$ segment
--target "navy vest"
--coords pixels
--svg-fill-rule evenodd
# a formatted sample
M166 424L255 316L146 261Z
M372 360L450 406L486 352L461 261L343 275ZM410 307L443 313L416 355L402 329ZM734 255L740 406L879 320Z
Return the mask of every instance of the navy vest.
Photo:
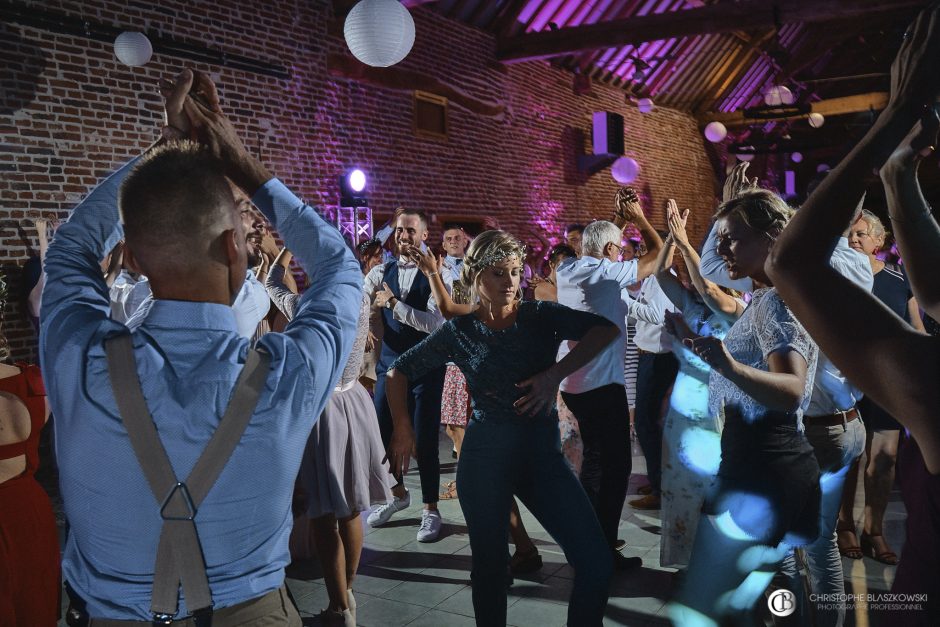
M392 310L383 307L382 316L384 329L383 344L377 367L378 372L386 372L396 358L428 336L428 334L417 330L394 319ZM383 276L383 280L388 286L396 298L413 308L420 311L426 311L428 301L432 293L429 280L418 270L406 299L400 299L399 271L397 261L387 263Z

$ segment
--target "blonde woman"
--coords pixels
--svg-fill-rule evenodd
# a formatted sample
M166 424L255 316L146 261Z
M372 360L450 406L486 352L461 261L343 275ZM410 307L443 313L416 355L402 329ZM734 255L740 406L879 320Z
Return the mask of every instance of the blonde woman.
M575 572L568 613L569 625L601 626L613 567L609 548L583 488L568 467L560 451L555 397L561 380L590 361L619 334L615 326L599 316L543 301L522 301L519 294L525 254L520 243L504 231L486 231L475 239L467 253L460 279L470 287L472 302L479 301L470 313L457 316L397 359L388 375L387 392L395 426L388 455L394 474L408 470L415 435L408 419L406 395L408 380L450 361L458 365L466 377L474 406L458 464L458 496L468 526L473 559L472 574L474 608L478 625L506 625L507 594L505 580L508 563L506 546L512 497L517 495L561 546ZM556 364L557 347L565 339L578 340L577 347Z

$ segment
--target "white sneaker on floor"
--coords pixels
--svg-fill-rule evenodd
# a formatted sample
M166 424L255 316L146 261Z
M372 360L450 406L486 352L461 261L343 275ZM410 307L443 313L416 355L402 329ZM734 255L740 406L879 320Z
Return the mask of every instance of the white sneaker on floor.
M433 542L438 539L442 524L442 519L440 513L436 510L424 510L422 514L422 520L417 533L417 541L422 542Z
M367 521L371 527L379 527L388 523L388 522L394 514L409 507L411 503L411 499L410 492L406 491L405 497L400 499L393 496L393 500L385 504L378 507L368 516Z

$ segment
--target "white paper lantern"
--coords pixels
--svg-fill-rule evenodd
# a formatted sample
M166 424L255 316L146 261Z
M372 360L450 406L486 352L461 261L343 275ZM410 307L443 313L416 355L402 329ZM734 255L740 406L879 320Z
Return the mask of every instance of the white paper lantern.
M799 152L795 152L791 154L791 159L794 163L798 163L802 162L803 158L803 154Z
M764 101L769 106L791 105L794 101L794 96L791 90L784 86L776 86L776 85L769 88L764 95Z
M344 36L351 53L360 61L367 65L375 67L386 67L396 64L406 57L414 44L415 36L415 24L408 10L396 0L361 0L348 14L344 27Z
M640 167L637 161L629 157L621 157L614 162L611 168L611 172L614 179L621 184L629 184L636 180L640 171Z
M130 31L125 31L117 36L114 42L114 49L115 55L121 63L133 67L143 66L150 61L153 51L152 45L146 35L140 32Z
M637 101L637 107L640 113L646 114L650 112L654 109L654 105L653 101L649 98L642 98Z
M704 133L707 140L712 143L717 143L722 141L727 135L727 128L720 122L714 121L705 126Z
M736 156L739 160L744 162L748 162L752 161L755 157L755 155L750 153L746 153L742 154L736 154Z
M831 168L828 164L824 163L822 163L817 166L816 171L817 173L821 173L829 171Z
M811 127L815 128L819 128L823 125L825 121L825 117L820 113L814 112L809 114L808 121Z

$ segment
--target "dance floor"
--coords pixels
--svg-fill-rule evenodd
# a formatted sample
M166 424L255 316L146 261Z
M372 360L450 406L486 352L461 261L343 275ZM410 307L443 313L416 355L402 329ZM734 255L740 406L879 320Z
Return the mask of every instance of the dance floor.
M422 545L414 539L421 512L418 476L415 470L405 478L414 500L411 507L395 516L388 526L375 530L367 526L362 562L354 587L358 604L358 624L363 627L458 627L474 625L469 577L471 562L467 531L457 500L440 502L444 523L439 541ZM665 605L673 590L673 569L659 568L659 511L640 512L625 505L619 537L627 541L624 555L642 557L645 565L638 571L615 575L604 624L637 627L668 625ZM570 592L573 573L561 551L531 515L523 507L524 522L544 558L544 569L534 574L517 577L509 592L508 623L520 627L553 627L566 625L566 601ZM313 617L327 606L327 594L316 559L296 562L288 568L288 585L307 626L317 624ZM843 559L848 592L856 594L888 591L895 569L866 558L858 561ZM894 490L886 516L884 532L893 548L900 553L905 515L898 491ZM890 616L871 615L864 609L847 612L846 625L862 627L891 624ZM441 434L442 484L454 478L455 470L449 440ZM645 482L645 459L635 443L630 493ZM863 494L859 488L855 520L861 521Z

